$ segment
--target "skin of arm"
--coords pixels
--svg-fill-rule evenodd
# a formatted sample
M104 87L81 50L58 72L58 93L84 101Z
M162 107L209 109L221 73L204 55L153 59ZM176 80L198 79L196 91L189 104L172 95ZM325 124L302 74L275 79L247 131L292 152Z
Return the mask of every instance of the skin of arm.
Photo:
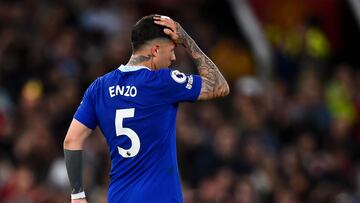
M154 23L167 27L164 29L164 33L170 36L173 41L177 44L182 45L186 48L187 51L193 59L197 67L199 73L202 79L202 86L200 94L198 100L207 100L228 95L230 93L230 89L228 84L216 65L212 62L210 58L203 53L196 43L186 32L181 26L180 24L168 17L160 16L154 16Z
M65 138L64 141L64 149L71 150L82 150L83 148L83 144L86 138L91 134L92 130L92 129L87 128L87 127L75 119L73 119L71 123Z
M82 166L81 159L73 159L77 156L82 155L83 144L86 138L91 134L92 130L88 128L77 120L73 119L71 123L65 138L63 147L64 147L65 160L68 173L71 185L74 187L74 181L78 186L78 184L82 185L82 177L76 177L78 176L82 176ZM86 198L78 199L71 200L71 203L87 203ZM81 191L74 191L77 190L83 190L83 188L76 189L72 188L72 193L76 193Z

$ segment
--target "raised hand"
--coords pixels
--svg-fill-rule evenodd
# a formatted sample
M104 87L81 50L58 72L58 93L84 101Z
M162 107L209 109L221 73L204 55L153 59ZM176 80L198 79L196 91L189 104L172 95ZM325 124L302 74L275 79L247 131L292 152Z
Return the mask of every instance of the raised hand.
M166 16L156 15L155 15L154 19L154 23L167 27L167 28L164 29L164 33L170 36L170 37L176 44L180 44L184 45L184 42L185 44L187 38L189 38L188 34L186 32L179 23Z
M154 19L154 23L164 26L164 33L170 36L174 43L183 45L186 49L193 59L197 67L199 73L202 78L202 86L199 98L198 99L202 100L206 100L214 98L228 95L230 90L228 84L216 65L213 63L209 57L205 55L195 42L185 31L180 25L179 23L166 16L155 15Z

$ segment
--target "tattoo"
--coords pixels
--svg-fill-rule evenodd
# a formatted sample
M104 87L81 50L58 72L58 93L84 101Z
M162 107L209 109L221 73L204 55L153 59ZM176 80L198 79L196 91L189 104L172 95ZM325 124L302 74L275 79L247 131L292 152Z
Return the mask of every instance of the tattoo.
M184 43L188 35L185 31L180 25L179 23L176 23L176 31L175 31L178 36L178 42L175 43L182 44L186 49L186 44Z
M128 63L126 64L129 65L136 65L143 62L147 61L151 59L151 56L149 55L147 56L137 56L131 57Z
M226 96L229 92L229 87L225 79L221 73L216 65L212 62L210 58L205 55L195 42L185 31L178 22L176 25L176 32L179 37L177 43L182 43L192 57L196 64L199 73L203 80L202 84L201 93L198 99L205 100L217 97Z

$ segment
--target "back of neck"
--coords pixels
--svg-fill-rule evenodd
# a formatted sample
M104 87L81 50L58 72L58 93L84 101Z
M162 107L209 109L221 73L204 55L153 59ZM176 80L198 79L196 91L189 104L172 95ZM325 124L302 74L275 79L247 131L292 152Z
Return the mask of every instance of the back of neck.
M153 58L150 55L146 56L145 55L141 55L133 54L130 58L126 66L145 66L153 70L155 69L155 67L151 59Z

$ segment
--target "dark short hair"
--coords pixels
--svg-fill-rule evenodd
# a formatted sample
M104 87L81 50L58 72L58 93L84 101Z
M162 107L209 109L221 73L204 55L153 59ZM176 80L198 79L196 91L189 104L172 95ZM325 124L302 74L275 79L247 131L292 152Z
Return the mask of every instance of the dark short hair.
M154 23L154 19L152 18L156 15L153 14L152 15L148 15L143 17L133 26L131 34L131 39L133 51L137 51L143 45L147 42L154 39L158 38L171 39L169 36L165 34L163 30L164 30L165 26L158 25Z

